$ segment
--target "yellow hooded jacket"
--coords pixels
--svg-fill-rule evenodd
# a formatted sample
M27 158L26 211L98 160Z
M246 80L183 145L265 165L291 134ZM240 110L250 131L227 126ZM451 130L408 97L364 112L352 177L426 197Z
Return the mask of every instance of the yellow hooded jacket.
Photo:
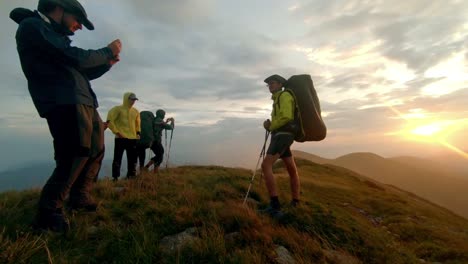
M107 120L109 123L109 128L116 136L118 132L123 138L132 139L138 139L141 130L140 125L140 115L138 110L130 105L128 97L133 93L128 92L123 95L123 105L113 107L108 113Z
M272 95L272 100L274 101L271 116L271 120L270 131L274 131L279 129L288 123L294 120L295 102L293 96L289 92L285 92L281 90L276 92Z

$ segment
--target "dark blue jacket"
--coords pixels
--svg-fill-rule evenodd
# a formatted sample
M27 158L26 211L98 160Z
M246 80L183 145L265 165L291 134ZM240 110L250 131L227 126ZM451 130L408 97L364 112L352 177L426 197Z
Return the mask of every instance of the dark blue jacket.
M21 65L28 82L28 88L33 101L40 116L44 117L58 105L81 104L97 108L98 104L96 96L91 87L90 80L98 78L108 71L111 67L109 62L113 57L111 49L107 47L96 50L86 50L71 46L71 41L68 36L73 33L51 19L49 23L42 19L37 11L33 12L19 7L10 13L10 17L19 24L16 34L17 49L19 54Z

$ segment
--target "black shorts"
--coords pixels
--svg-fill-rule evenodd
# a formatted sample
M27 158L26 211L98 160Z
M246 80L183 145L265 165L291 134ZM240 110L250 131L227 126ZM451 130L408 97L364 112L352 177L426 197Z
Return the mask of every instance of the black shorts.
M286 133L281 133L279 134L272 134L272 136L270 144L267 151L267 154L274 155L280 154L280 158L292 157L292 154L290 148L294 141L294 135Z

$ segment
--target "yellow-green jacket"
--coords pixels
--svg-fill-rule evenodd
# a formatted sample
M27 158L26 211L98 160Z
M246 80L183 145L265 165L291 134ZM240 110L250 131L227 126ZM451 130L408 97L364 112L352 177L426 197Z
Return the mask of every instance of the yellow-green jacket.
M294 120L295 102L293 96L288 92L284 92L281 90L277 92L273 94L272 93L273 107L271 115L271 120L270 131L274 132L290 122Z
M140 118L139 111L133 107L131 107L128 98L131 93L125 93L123 97L123 105L113 107L108 113L107 119L109 128L114 134L120 133L123 138L132 139L138 139L141 130L140 127Z

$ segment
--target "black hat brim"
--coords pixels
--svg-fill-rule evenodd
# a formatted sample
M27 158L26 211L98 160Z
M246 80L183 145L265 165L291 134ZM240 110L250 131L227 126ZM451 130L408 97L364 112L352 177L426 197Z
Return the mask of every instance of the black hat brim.
M91 21L90 22L88 18L82 18L82 24L89 30L94 30L94 26Z

